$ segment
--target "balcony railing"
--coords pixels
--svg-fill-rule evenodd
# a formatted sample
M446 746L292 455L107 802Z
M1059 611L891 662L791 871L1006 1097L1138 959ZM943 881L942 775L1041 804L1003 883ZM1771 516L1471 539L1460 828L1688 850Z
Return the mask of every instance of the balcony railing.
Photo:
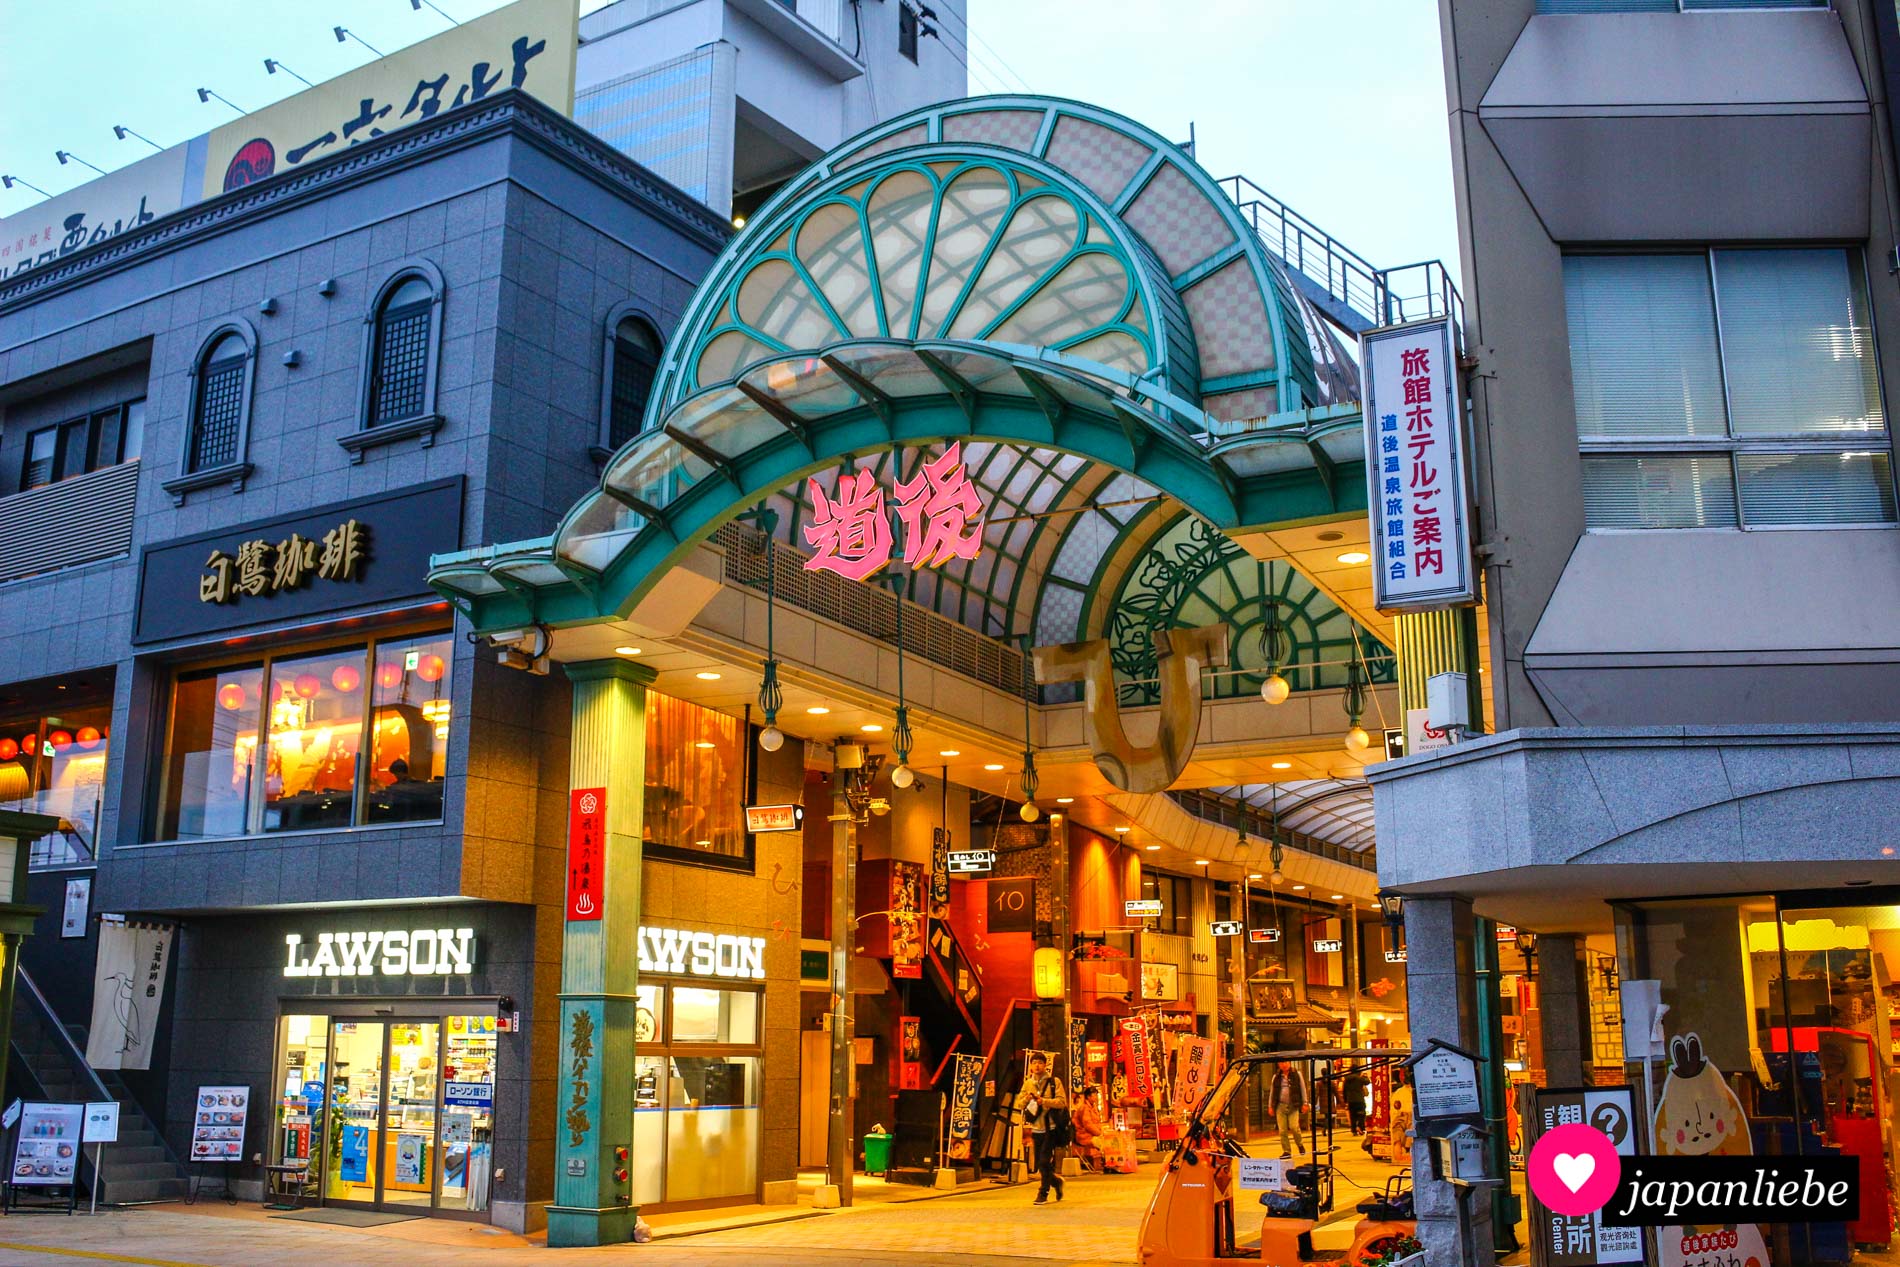
M0 499L0 583L125 554L130 548L140 463L133 460Z

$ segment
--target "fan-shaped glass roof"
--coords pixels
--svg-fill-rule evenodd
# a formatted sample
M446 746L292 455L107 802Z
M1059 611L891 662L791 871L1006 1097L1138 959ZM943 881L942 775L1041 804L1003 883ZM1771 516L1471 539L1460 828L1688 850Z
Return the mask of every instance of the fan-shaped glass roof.
M1277 821L1280 827L1361 852L1373 848L1375 841L1372 790L1364 780L1315 779L1266 784L1240 785L1209 788L1211 792L1249 805L1263 823Z

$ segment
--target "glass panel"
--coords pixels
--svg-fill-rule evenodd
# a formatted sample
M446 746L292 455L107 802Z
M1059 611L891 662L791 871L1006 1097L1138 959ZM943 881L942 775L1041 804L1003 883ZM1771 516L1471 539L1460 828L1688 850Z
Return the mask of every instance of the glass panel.
M28 452L21 485L22 491L44 485L52 481L58 434L58 428L48 427L28 436Z
M279 1073L270 1156L272 1164L303 1164L309 1168L314 1182L324 1132L329 1032L329 1020L326 1016L290 1015L281 1019L277 1063ZM286 1179L287 1188L297 1181Z
M852 334L876 338L880 333L859 215L854 207L832 202L813 211L798 232L798 255L824 295Z
M384 1132L379 1116L382 1092L382 1069L384 1026L381 1022L338 1021L334 1023L328 1083L331 1107L324 1171L324 1196L330 1200L373 1202L384 1159L380 1142Z
M1148 361L1145 349L1132 335L1119 331L1110 331L1065 349L1065 354L1093 362L1137 376L1148 370Z
M666 1201L675 1202L718 1197L749 1196L757 1191L761 1117L758 1058L748 1057L688 1058L670 1058L672 1097L667 1116L667 1150Z
M695 380L697 386L704 387L731 380L742 368L777 354L777 350L740 332L729 330L712 339L701 353Z
M201 374L189 468L194 471L214 469L238 460L237 448L243 411L243 390L246 362L242 354L236 358L208 362Z
M442 818L444 780L451 719L450 686L453 646L452 635L444 633L383 641L377 645L373 681L372 739L365 821L372 823L434 820Z
M669 1062L660 1055L640 1055L636 1057L633 1132L631 1151L631 1195L634 1206L654 1204L663 1200L665 1191L665 1118L668 1102L684 1096L673 1089L677 1081L668 1075Z
M787 261L773 259L764 261L752 269L739 286L736 300L740 321L793 349L817 347L842 337L807 284Z
M492 1170L498 1045L494 1015L457 1015L447 1018L442 1071L444 1101L440 1142L439 1207L446 1210L482 1211L488 1208Z
M743 825L746 771L743 726L738 719L689 702L649 691L647 708L644 837L647 845L672 848L692 854L737 859L749 858L749 841Z
M381 1141L385 1205L427 1207L433 1204L433 1189L439 1148L436 1131L439 1082L440 1026L439 1022L401 1022L391 1023L386 1114Z
M635 1042L641 1044L658 1044L663 1035L665 993L663 987L650 983L636 985Z
M1103 325L1117 318L1127 301L1130 280L1117 258L1097 251L1074 258L990 336L997 341L1050 346Z
M712 1043L735 1045L752 1045L758 1042L758 1010L760 995L755 991L739 991L677 986L671 988L672 1027L671 1042L675 1044Z
M714 467L669 437L657 433L647 437L611 464L604 475L604 482L655 508L664 508L683 492L711 474Z
M718 410L700 413L689 432L684 425L668 427L682 434L689 434L715 452L729 459L741 458L758 446L787 436L786 428L747 397L736 391L715 393L724 403Z
M815 420L839 411L854 408L865 403L823 359L808 357L769 363L762 372L755 370L745 381L769 393L799 416Z
M1790 1155L1802 1152L1802 1137L1811 1131L1787 1091L1786 1001L1774 903L1766 898L1646 903L1616 912L1620 978L1660 981L1665 1059L1653 1064L1653 1137L1659 1152L1687 1156ZM1806 1225L1741 1225L1735 1261L1807 1264L1816 1261L1809 1252ZM1662 1228L1657 1236L1665 1244L1680 1237L1681 1229ZM1791 956L1790 969L1808 975L1798 956ZM1805 982L1803 997L1816 997L1815 982ZM1772 1258L1766 1245L1780 1242Z
M1043 195L1018 205L951 329L952 336L975 338L1004 310L1043 277L1076 243L1080 220L1073 206L1060 197Z
M262 665L245 665L181 675L173 688L171 727L165 763L165 788L156 835L161 841L244 835L251 796L263 684Z
M1732 469L1727 455L1694 455L1586 456L1582 462L1587 527L1595 528L1646 528L1733 527L1737 524Z
M87 708L67 709L43 719L43 739L38 760L33 762L31 804L18 807L56 817L69 826L35 843L31 852L36 861L45 856L49 861L60 854L84 858L93 855L109 751L110 705ZM5 804L5 791L0 788L0 804Z
M650 326L634 317L620 322L615 334L608 426L608 446L616 450L639 432L656 374L660 354L659 341Z
M271 666L269 737L264 773L264 794L260 830L267 832L343 827L353 823L357 758L362 736L366 649L358 646L275 660Z
M1869 312L1858 257L1840 249L1716 251L1715 255L1724 367L1727 376L1733 433L1743 435L1878 432L1884 428Z
M947 189L941 203L919 333L921 337L938 337L956 299L1002 220L1012 197L1008 181L1003 172L989 168L973 168L958 176Z
M605 570L646 524L646 520L637 512L602 493L593 493L579 512L562 527L556 540L556 551L564 557L596 571Z
M936 189L920 171L899 171L881 182L868 202L866 220L870 230L887 320L893 337L907 337L917 297L923 246Z
M120 461L136 461L141 457L146 403L143 399L126 404L123 422Z
M1889 455L1885 451L1805 454L1741 453L1736 459L1741 485L1744 522L1751 526L1886 523L1895 521L1894 489Z
M1706 256L1700 255L1569 256L1564 259L1565 294L1579 435L1660 435L1719 436L1726 433L1722 378L1719 365L1713 299Z
M427 366L432 307L429 302L390 305L382 314L368 425L380 425L419 416L426 406ZM398 298L415 286L427 294L419 281L406 282L398 291Z

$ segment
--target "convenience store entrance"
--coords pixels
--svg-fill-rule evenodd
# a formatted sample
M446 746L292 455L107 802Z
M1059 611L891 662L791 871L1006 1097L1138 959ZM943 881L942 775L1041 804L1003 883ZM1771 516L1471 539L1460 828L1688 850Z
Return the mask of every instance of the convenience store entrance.
M321 1203L418 1214L480 1216L487 1212L492 1162L496 1076L496 1039L494 1015L366 1015L291 1013L281 1019L277 1066L277 1121L271 1163L304 1167L303 1192Z

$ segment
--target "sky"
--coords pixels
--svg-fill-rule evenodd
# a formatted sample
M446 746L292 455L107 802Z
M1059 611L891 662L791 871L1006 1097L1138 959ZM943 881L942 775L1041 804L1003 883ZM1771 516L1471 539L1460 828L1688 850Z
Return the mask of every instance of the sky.
M1243 174L1379 267L1456 256L1456 230L1436 3L1422 0L969 0L968 25L946 12L940 21L947 44L970 51L971 92L1030 91L1091 101L1128 115L1179 141L1195 135L1199 159L1216 177ZM164 147L234 118L224 105L199 103L195 89L207 86L248 111L302 89L288 74L266 75L264 58L277 58L313 83L354 68L374 56L358 42L337 43L331 28L339 23L385 53L448 28L447 19L402 0L173 0L67 0L63 4L13 5L0 55L7 105L0 113L0 170L55 194L93 175L79 164L58 165L53 152L62 148L109 171L153 151L135 139L115 140L112 124L126 124ZM497 7L498 0L435 0L461 21ZM0 193L0 216L24 209L39 196L19 187Z

